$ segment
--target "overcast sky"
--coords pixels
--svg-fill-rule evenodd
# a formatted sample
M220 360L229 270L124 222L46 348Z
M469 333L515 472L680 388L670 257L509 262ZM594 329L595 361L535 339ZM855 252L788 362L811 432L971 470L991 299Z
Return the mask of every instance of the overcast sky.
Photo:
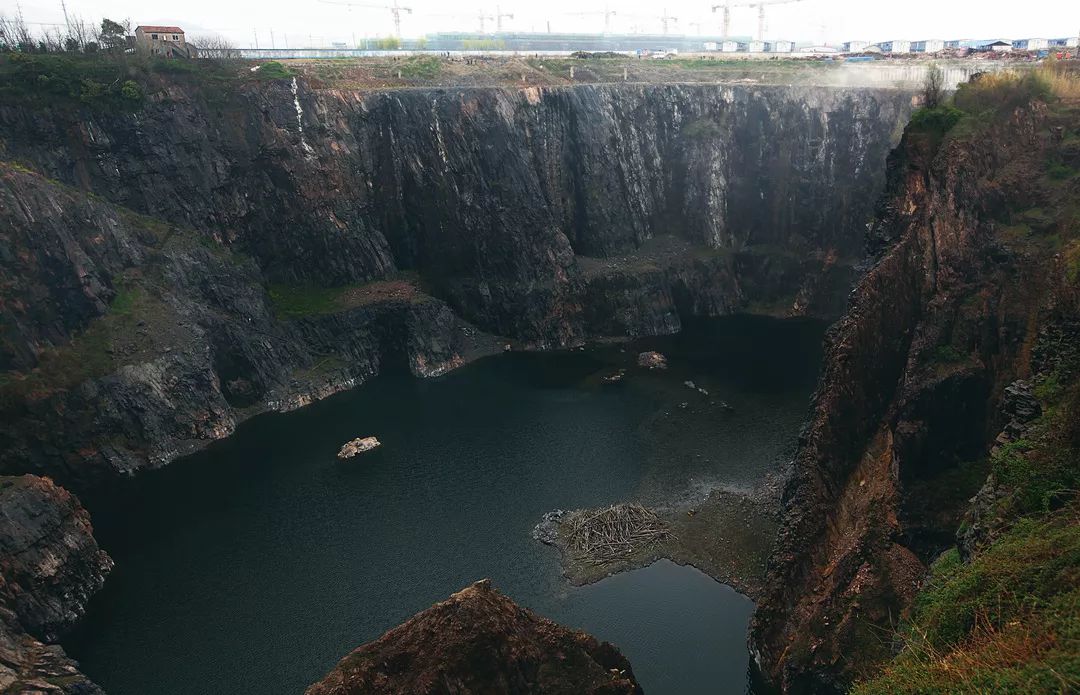
M1069 0L913 0L882 2L869 0L799 0L767 7L767 38L834 43L851 40L982 38L1051 38L1080 35L1080 2ZM393 34L391 14L387 9L351 7L312 0L102 0L66 0L69 13L96 22L104 16L119 20L128 18L135 24L180 24L191 36L218 32L242 47L253 45L257 31L261 47L269 47L273 30L275 47L296 47ZM441 0L398 0L414 12L403 15L402 34L407 37L442 31L478 31L481 7L486 15L513 14L503 19L503 31L547 31L576 32L603 31L604 0ZM611 0L606 6L617 13L611 19L612 32L660 33L664 11L680 20L669 24L671 34L718 34L721 14L710 13L710 5L722 0L691 1L687 0ZM20 5L25 19L32 22L64 22L60 0L23 0ZM732 10L732 34L756 34L757 9L741 7ZM0 14L15 15L17 0L0 0ZM389 5L394 0L361 0L362 4ZM494 32L495 21L487 20L486 29Z

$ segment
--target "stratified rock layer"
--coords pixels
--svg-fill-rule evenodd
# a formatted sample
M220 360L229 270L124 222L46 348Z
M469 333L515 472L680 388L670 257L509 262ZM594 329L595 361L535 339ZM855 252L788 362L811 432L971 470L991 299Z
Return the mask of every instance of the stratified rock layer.
M685 318L740 312L834 317L841 312L873 201L883 184L882 164L898 127L910 111L909 95L895 90L698 86L586 86L563 89L448 89L363 93L312 89L301 79L237 84L227 89L178 79L147 87L147 101L136 112L0 104L0 158L21 163L0 166L0 366L0 471L43 473L77 487L162 464L233 431L239 421L258 412L293 408L361 383L389 366L403 365L419 376L435 376L495 349L494 334L527 349L577 345L588 339L676 333Z
M468 587L349 654L322 680L308 688L305 695L463 695L488 693L567 695L638 695L643 691L635 681L630 664L615 647L578 631L569 630L516 605L485 580Z
M24 476L16 478L0 478L0 691L15 693L27 692L89 694L101 691L84 677L59 646L42 644L54 641L83 614L87 601L102 585L113 561L98 546L93 537L89 516L74 497L45 478Z
M1055 123L1043 103L1034 103L1010 112L977 136L942 139L941 132L910 130L890 159L888 186L870 235L875 264L853 292L849 313L828 333L824 373L796 456L794 478L785 493L785 516L769 566L767 586L753 619L751 642L757 664L769 680L791 694L845 692L854 680L873 672L874 665L890 655L887 637L922 583L927 561L951 543L957 515L943 528L920 528L920 519L940 510L926 510L927 501L909 493L962 462L982 458L1004 422L997 406L1010 383L1031 373L1031 351L1054 304L1055 285L1064 274L1053 243L1072 230L1045 213L1076 195L1076 184L1046 183L1045 168L1056 156L1067 128ZM1033 221L1023 236L1011 231L1026 216Z

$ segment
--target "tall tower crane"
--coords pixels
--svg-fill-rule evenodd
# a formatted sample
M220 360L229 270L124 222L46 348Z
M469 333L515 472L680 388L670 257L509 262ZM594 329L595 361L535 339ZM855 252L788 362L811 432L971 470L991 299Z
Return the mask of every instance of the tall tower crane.
M399 6L397 0L393 0L393 5L384 5L353 2L337 0L319 0L322 4L338 5L350 7L356 7L376 9L387 9L391 11L395 27L395 35L401 39L401 13L411 14L413 12L412 8Z
M475 13L439 13L426 15L432 17L473 18L479 22L479 32L483 34L487 33L487 21L496 21L497 29L501 31L502 23L502 18L513 18L513 14L503 14L497 10L495 15L487 14L485 11L481 10Z
M509 19L513 19L514 15L510 13L502 13L500 7L496 5L496 11L495 15L496 25L497 32L502 32L502 22L504 18Z
M662 25L663 30L663 34L666 35L669 33L669 24L679 22L677 17L670 16L666 8L665 7L663 15L660 18Z
M802 0L727 0L722 4L715 5L711 8L714 13L719 9L723 9L723 28L722 35L725 40L730 36L731 9L737 7L756 7L758 11L758 29L757 36L758 40L764 40L766 17L765 9L766 5L787 4L798 2Z
M604 33L609 35L610 31L611 18L616 15L616 10L611 10L606 7L601 11L570 12L566 14L579 16L598 15L604 15Z
M665 7L663 15L655 15L625 14L623 16L624 18L628 17L646 20L660 20L662 26L663 34L667 36L671 24L675 24L679 21L677 17L671 16ZM634 30L641 28L635 25ZM695 24L690 25L695 27Z

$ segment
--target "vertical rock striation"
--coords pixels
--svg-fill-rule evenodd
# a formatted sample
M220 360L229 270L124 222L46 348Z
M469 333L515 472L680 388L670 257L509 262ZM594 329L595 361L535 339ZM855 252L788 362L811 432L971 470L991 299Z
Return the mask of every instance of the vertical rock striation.
M401 90L368 94L323 90L281 81L222 95L172 84L139 114L72 113L0 105L0 150L6 158L30 162L47 176L168 223L210 232L223 243L254 256L270 280L337 285L374 280L403 269L418 269L459 314L488 331L543 342L585 329L562 324L567 309L557 307L574 275L574 256L605 257L629 253L654 237L673 236L710 249L780 248L793 255L833 253L851 259L861 247L861 232L882 182L881 164L910 108L906 93L884 90L843 90L817 87L587 86L564 89L489 89Z
M163 463L232 431L240 420L263 410L291 408L360 383L390 364L402 364L418 375L436 375L494 349L496 334L529 349L576 345L588 339L676 333L684 318L744 312L835 317L852 280L864 223L883 181L881 162L911 105L905 92L808 87L595 86L555 89L442 89L364 93L318 90L291 80L242 85L229 93L190 83L164 83L138 113L0 104L0 157L29 166L0 165L0 267L12 281L0 286L0 411L0 471L46 473L76 484Z
M1008 384L1027 375L1040 321L1053 301L1058 225L1072 222L1045 216L1031 238L1013 233L1017 222L1043 208L1052 209L1067 191L1043 178L1047 161L1053 161L1064 130L1055 126L1044 105L1037 102L1011 112L972 135L943 138L939 132L910 129L889 161L889 182L870 235L874 264L853 293L848 313L827 337L825 369L796 458L794 477L785 493L785 519L770 561L768 587L753 619L751 642L757 664L769 679L788 692L843 692L889 653L886 638L922 583L926 562L944 547L918 535L915 521L927 502L909 493L959 463L982 457L1002 425L996 405Z

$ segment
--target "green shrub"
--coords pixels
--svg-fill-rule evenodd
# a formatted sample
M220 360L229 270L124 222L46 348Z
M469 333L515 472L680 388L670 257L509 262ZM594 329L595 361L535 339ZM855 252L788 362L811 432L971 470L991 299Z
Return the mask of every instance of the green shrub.
M339 299L343 291L342 288L332 288L277 284L269 286L269 296L275 308L276 313L283 318L294 318L331 313L339 307Z
M255 74L259 79L284 79L293 77L294 73L281 63L276 61L271 61L261 65L259 69Z
M125 80L130 68L123 56L63 54L14 54L0 55L0 100L10 103L24 103L54 107L88 106L99 109L128 109L141 101L141 93L139 99L132 99L126 95L125 88L130 80Z
M944 105L933 108L921 108L912 115L909 128L918 132L926 132L938 134L945 134L954 128L965 116L964 112L952 106Z
M121 95L126 99L133 101L141 101L143 94L141 87L136 82L129 80L124 82L121 88Z
M951 345L945 345L936 347L932 355L932 359L935 363L948 364L959 363L965 361L966 357L957 349Z
M401 48L401 40L395 37L385 37L374 40L374 45L376 50L397 50Z
M402 77L412 79L433 79L437 77L441 74L443 67L442 61L438 57L432 56L413 56L406 60L400 69Z
M1075 508L1067 508L1048 518L1022 520L970 564L964 564L954 548L932 565L929 581L917 598L911 616L902 630L904 649L887 667L881 676L853 688L854 695L874 695L890 693L1007 692L1066 692L1064 683L1080 683L1080 525Z
M1047 173L1050 178L1056 180L1063 180L1071 178L1076 174L1076 171L1071 167L1065 164L1057 162L1052 162L1047 167Z

